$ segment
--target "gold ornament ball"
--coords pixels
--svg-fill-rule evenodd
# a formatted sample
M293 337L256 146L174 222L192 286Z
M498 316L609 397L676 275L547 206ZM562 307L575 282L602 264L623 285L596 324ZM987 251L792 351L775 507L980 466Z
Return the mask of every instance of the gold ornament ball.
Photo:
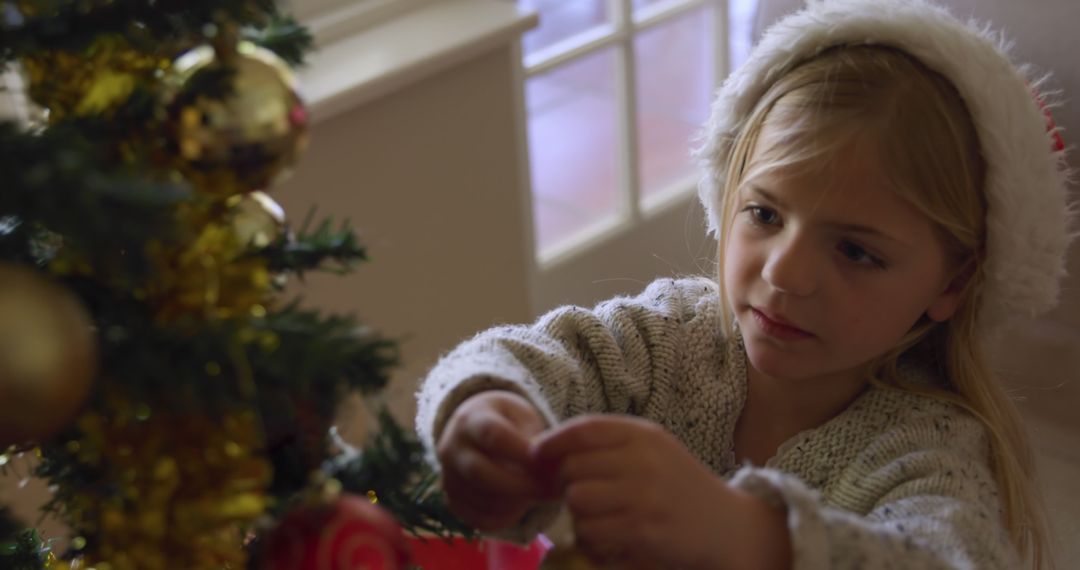
M175 61L170 75L167 101L173 141L180 158L182 171L206 192L229 195L242 192L265 189L287 173L307 144L308 114L297 91L295 79L287 65L271 51L242 41L235 51L222 59L211 46L202 46L186 52ZM209 96L207 86L223 89L223 97Z
M599 563L592 560L581 550L575 546L556 546L548 552L541 564L539 570L655 570L649 566L634 565L624 562Z
M264 248L275 242L285 232L286 220L284 209L268 195L260 191L256 191L246 194L242 194L231 197L226 202L230 210L231 226L239 244L245 247Z
M558 546L548 552L540 567L540 570L600 570L585 554L576 548L563 546Z
M0 262L0 447L46 438L56 433L71 421L84 402L96 373L97 357L91 322L79 301L63 287L31 269Z

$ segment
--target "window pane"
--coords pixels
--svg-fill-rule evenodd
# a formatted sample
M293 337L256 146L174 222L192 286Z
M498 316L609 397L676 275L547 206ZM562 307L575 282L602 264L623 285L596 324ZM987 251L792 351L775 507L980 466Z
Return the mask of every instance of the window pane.
M539 26L525 34L523 40L525 56L603 24L609 22L608 0L518 0L518 6L537 11L540 19Z
M753 41L753 27L757 12L758 0L729 0L730 51L730 61L732 70L738 67L747 59Z
M642 197L652 195L693 173L693 165L689 156L692 138L707 118L715 81L714 15L711 8L702 8L685 14L641 32L635 39L637 66L639 149L639 171Z
M664 2L665 0L633 0L633 9L636 11L646 7Z
M529 119L528 130L533 189L534 220L537 245L541 250L607 217L618 213L619 204L618 143L618 106L615 87L615 52L608 48L529 79L525 85Z

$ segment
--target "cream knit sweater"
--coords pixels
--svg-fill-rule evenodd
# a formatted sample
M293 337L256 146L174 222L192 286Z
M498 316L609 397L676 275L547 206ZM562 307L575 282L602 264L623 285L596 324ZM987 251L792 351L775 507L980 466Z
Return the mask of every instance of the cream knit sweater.
M530 399L553 426L565 418L588 412L632 414L655 421L677 436L696 457L733 485L787 508L796 569L996 569L1020 566L1001 523L995 482L988 465L988 442L983 428L974 418L949 404L898 390L870 386L845 411L824 424L792 437L764 467L735 465L732 436L746 396L746 360L741 338L721 336L718 290L713 281L701 278L655 281L637 298L614 298L590 310L568 306L550 312L532 326L503 326L481 333L442 358L425 379L418 394L417 430L432 460L434 443L452 410L471 394L490 389L510 389ZM904 369L916 381L930 381L928 374L911 365ZM536 520L522 521L535 530Z

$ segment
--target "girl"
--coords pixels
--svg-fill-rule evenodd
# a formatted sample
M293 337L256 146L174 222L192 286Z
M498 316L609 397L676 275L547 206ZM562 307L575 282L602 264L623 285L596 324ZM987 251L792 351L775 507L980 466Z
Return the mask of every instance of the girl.
M1012 316L1031 316L1054 304L1068 238L1062 148L1028 83L988 32L961 24L939 8L920 1L840 0L816 3L775 25L721 89L698 156L707 171L699 193L719 242L719 279L657 280L636 298L616 298L590 310L564 306L531 326L496 327L463 344L436 364L419 391L418 431L441 470L451 507L477 528L527 536L549 522L554 505L564 501L572 516L578 544L593 557L670 568L1015 568L1025 553L1036 567L1044 563L1043 535L1031 456L1016 410L992 375L984 345Z

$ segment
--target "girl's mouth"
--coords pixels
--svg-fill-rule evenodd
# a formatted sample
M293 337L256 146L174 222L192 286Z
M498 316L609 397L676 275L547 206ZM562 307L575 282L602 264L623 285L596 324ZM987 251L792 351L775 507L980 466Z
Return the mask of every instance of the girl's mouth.
M805 331L794 326L777 321L757 309L752 307L751 309L756 323L760 329L768 335L780 340L791 341L801 340L813 337L811 333Z

